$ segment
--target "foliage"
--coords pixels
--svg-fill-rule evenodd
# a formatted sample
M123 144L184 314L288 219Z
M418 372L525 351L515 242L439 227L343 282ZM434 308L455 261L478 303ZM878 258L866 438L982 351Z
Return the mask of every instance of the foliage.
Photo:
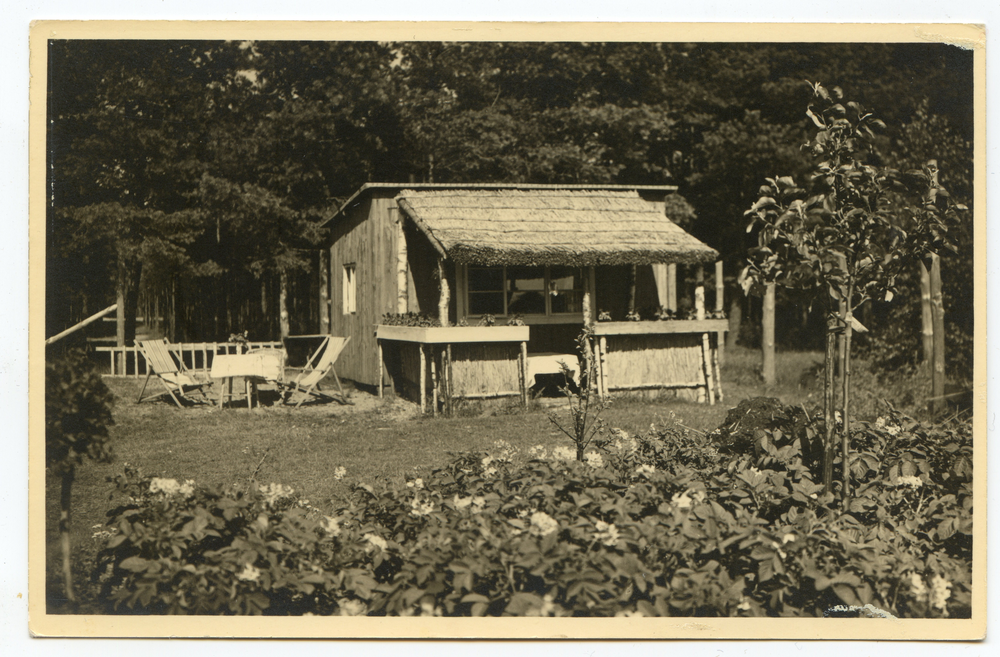
M577 348L581 367L580 376L580 387L572 386L573 374L566 362L560 362L560 369L564 382L560 389L567 400L567 405L571 422L569 428L563 425L556 413L550 413L549 420L574 443L577 460L583 461L586 448L593 443L602 444L602 438L605 428L600 416L610 403L609 399L599 393L597 388L596 359L591 346L592 329L585 326L576 339Z
M897 291L897 276L918 259L944 248L955 249L947 240L948 229L958 223L958 212L967 208L952 202L947 193L937 187L929 170L900 171L873 165L875 130L886 126L858 103L845 101L839 86L828 90L819 83L811 85L815 99L805 112L818 129L805 146L815 159L808 189L800 188L791 176L772 178L760 190L760 197L745 214L751 218L747 231L757 233L758 245L748 251L748 263L739 277L745 291L759 294L769 282L812 292L812 301L824 305L827 316L827 371L824 410L827 426L827 451L832 450L834 341L836 335L844 342L843 359L838 373L841 390L842 449L848 449L852 331L868 331L853 315L860 307L877 299L891 302ZM846 499L850 492L850 480L845 476L842 489ZM823 481L829 489L829 465Z
M129 502L109 513L112 532L97 572L112 610L166 613L227 613L466 616L534 615L553 616L818 616L837 605L873 605L902 617L969 617L971 588L971 436L967 425L932 428L893 413L873 423L858 423L851 466L863 486L849 511L833 509L803 463L798 440L786 440L779 429L761 429L758 450L751 454L722 455L711 438L668 427L633 435L613 429L604 448L578 462L572 449L535 447L522 455L501 440L487 453L455 455L447 464L398 483L357 484L349 497L326 514L277 483L245 492L202 487L128 472L117 481Z
M109 462L111 457L107 426L113 423L111 408L113 396L83 350L70 349L60 357L46 361L45 421L46 425L46 464L55 475L62 477L67 476L72 480L75 469L86 458L101 462Z

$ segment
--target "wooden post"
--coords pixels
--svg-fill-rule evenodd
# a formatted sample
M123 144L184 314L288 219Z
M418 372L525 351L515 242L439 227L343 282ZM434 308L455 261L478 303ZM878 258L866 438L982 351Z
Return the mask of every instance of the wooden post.
M439 384L437 372L435 347L430 346L430 363L431 373L432 395L432 415L436 418L438 411L438 386Z
M527 342L523 341L520 344L520 352L519 363L522 405L527 409L528 401L527 391L528 387L527 376Z
M762 358L763 362L762 367L765 385L774 385L776 380L775 361L775 305L776 287L774 282L766 283L763 307L762 330Z
M420 389L419 396L421 413L425 413L426 385L426 364L425 345L421 343L418 343L420 367L419 385Z
M711 350L709 333L702 333L702 363L705 374L707 400L710 405L714 405L715 401L714 386L714 374L711 356ZM695 304L696 320L705 320L705 303L704 270L700 264L696 271Z
M930 273L924 261L920 260L919 264L921 303L921 316L923 359L925 364L930 367L933 361L934 333L933 314L931 296L931 286Z
M396 238L397 242L396 257L397 289L397 313L403 314L408 311L408 298L409 294L408 283L408 265L407 248L403 226L402 215L398 210L394 210L396 217Z
M449 327L449 314L450 292L445 270L443 258L438 258L437 263L437 267L439 278L439 282L440 294L438 308L439 320L442 327Z
M932 397L931 412L935 415L944 408L945 358L945 336L940 257L935 254L931 256L930 285L931 304L933 317L933 358L932 381Z
M609 391L607 367L607 357L606 359L607 347L606 336L602 335L599 341L599 393L602 397L606 397Z
M122 376L127 374L126 368L125 345L125 294L124 283L120 281L117 286L116 301L117 316L116 317L116 345L120 350L118 353L118 365ZM123 266L119 265L119 276L123 275Z
M446 347L447 368L446 375L446 394L447 414L450 418L453 414L453 398L454 394L453 385L453 374L452 347L450 343Z
M329 250L325 248L320 250L319 263L319 321L321 334L330 334L330 300L329 296L330 278L330 258Z
M378 395L380 399L384 396L383 389L384 388L383 381L383 349L381 340L376 339L377 347L377 375Z
M677 264L667 264L667 309L675 311L678 309L677 296Z
M723 262L720 260L715 263L715 310L719 318L724 311L724 285ZM718 362L724 362L725 336L724 330L717 333L715 357ZM721 390L720 392L720 401L721 399Z
M720 355L722 351L721 340L718 336L722 335L721 332L717 334L717 342L716 349L713 350L713 364L715 375L715 387L718 399L721 404L724 400L721 380Z

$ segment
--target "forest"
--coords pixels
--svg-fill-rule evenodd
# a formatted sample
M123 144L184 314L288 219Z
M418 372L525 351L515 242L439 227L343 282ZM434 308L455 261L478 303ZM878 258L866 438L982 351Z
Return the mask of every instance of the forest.
M674 184L682 197L670 207L670 218L720 253L726 264L728 309L734 339L752 347L759 342L760 301L744 296L736 280L751 245L744 215L767 177L808 173L811 158L802 148L813 125L804 112L815 82L837 87L884 120L885 129L876 136L872 163L909 171L936 159L942 187L970 209L948 239L958 250L941 254L950 379L971 380L973 329L972 193L973 79L971 51L939 44L524 43L51 40L48 45L48 177L46 335L52 335L117 301L123 308L126 341L134 339L137 317L158 318L171 340L219 340L247 330L252 340L278 337L280 312L287 309L294 329L313 330L316 247L325 239L321 225L366 181ZM920 278L913 270L892 302L869 302L858 315L870 332L853 344L888 371L913 367L921 357ZM778 348L811 350L823 344L823 315L790 290L778 296Z

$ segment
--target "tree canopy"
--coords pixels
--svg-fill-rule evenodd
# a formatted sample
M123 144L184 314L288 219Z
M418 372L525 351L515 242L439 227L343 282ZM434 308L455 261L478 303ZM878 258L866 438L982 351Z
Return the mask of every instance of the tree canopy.
M905 169L930 153L940 161L942 183L959 195L971 189L972 54L941 44L570 43L51 41L49 45L49 329L50 333L107 304L115 289L129 292L133 314L140 299L158 299L174 308L176 333L211 340L248 327L268 339L278 277L295 277L313 267L311 248L323 237L316 226L365 181L675 184L694 211L688 230L721 252L733 271L746 252L743 212L755 199L761 179L783 173L802 175L810 159L797 145L806 143L811 123L801 110L812 94L805 79L840 85L851 98L876 110L888 127L875 141L875 161ZM192 304L195 290L204 290L204 311L177 308L179 292ZM950 134L946 144L932 135Z

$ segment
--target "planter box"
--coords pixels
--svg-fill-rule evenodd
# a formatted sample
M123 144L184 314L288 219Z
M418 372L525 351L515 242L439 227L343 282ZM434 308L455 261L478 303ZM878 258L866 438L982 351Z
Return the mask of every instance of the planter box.
M529 340L529 326L457 327L418 327L377 325L376 330L376 337L381 340L391 340L429 344L487 343L492 342L525 342Z
M703 320L677 320L625 322L599 322L593 325L593 332L594 336L613 335L644 335L690 333L711 333L729 330L728 319L705 319Z

